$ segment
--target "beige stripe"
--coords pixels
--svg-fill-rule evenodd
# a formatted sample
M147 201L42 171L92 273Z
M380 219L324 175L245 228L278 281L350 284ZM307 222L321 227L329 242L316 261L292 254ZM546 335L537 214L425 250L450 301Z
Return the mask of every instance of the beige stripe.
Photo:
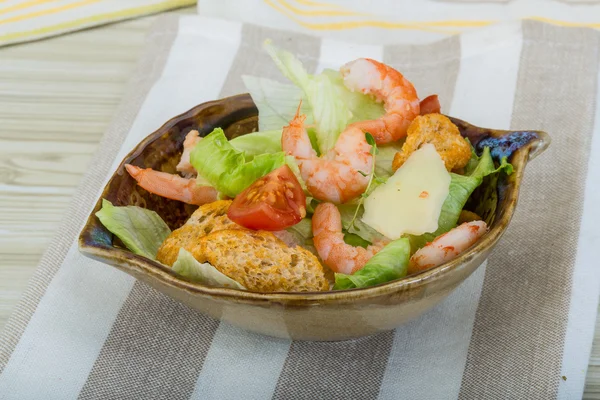
M195 382L219 322L193 310L137 280L132 290L118 316L108 337L80 394L79 399L164 399L188 399L193 391Z
M404 45L386 46L384 53L384 62L390 65L402 73L418 90L418 94L421 99L433 94L438 94L443 112L448 112L453 98L460 64L460 41L459 36L454 36L428 45Z
M560 377L565 330L568 319L572 272L575 261L594 114L599 60L600 34L588 29L568 29L526 20L523 24L524 40L511 127L540 129L549 132L553 141L547 153L528 166L517 210L510 227L489 259L480 303L477 313L460 395L462 399L484 398L489 399L547 399L556 398Z
M152 85L161 74L168 55L167 51L175 36L177 29L177 16L168 16L157 20L155 26L167 26L163 34L149 36L144 54L140 59L135 73L128 84L124 97L117 110L116 116L100 142L98 151L90 163L95 168L90 168L84 176L66 213L66 217L48 247L21 300L0 336L0 375L6 365L18 341L25 329L48 285L60 267L73 241L77 238L82 221L86 220L88 211L95 202L98 188L102 185L115 157L143 102Z
M271 58L261 47L265 39L272 39L274 44L285 49L298 57L309 71L314 72L319 58L320 39L308 35L271 29L254 25L244 24L242 31L242 41L232 67L228 73L227 80L221 91L221 97L225 97L246 92L242 79L242 75L253 75L272 79L287 83L290 83L277 68Z

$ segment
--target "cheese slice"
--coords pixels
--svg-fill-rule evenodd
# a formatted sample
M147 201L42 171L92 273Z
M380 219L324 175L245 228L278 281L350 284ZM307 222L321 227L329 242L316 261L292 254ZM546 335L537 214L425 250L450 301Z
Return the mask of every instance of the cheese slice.
M445 167L444 163L432 144L426 144L412 154L387 182L376 188L364 201L364 213L361 220L391 240L398 239L404 234L420 235L424 233L433 232L438 229L438 221L443 203L448 195L451 178Z

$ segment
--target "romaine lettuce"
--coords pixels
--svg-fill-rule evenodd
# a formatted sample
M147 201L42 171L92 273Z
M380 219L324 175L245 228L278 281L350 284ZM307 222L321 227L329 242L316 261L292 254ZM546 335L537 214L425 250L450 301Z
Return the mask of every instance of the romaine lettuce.
M191 253L182 248L180 248L177 259L172 267L173 271L193 282L198 282L209 286L218 287L222 287L245 290L244 286L219 271L209 263L201 263L196 260Z
M247 161L244 152L236 149L227 139L222 129L217 128L200 141L192 151L190 157L191 163L201 177L205 179L220 192L230 197L234 197L248 187L257 179L286 163L286 158L284 152L258 154L254 156L251 161Z
M335 281L334 290L338 290L367 287L402 278L407 275L410 253L410 244L408 238L402 238L392 242L387 245L367 262L365 266L351 275L335 273Z
M244 75L242 78L246 89L250 94L259 111L259 131L279 130L290 122L295 115L300 101L303 96L302 90L292 84L281 83L272 79ZM314 123L312 119L312 113L308 101L303 101L301 107L301 113L307 115L306 125L310 125Z
M316 127L316 135L320 154L325 154L334 146L340 133L344 130L351 117L351 113L346 104L339 95L338 90L329 77L323 74L313 75L308 74L300 61L293 55L286 51L278 49L267 40L263 46L283 74L302 90L303 96L309 104Z
M385 112L383 104L377 102L369 96L357 91L357 92L350 91L345 85L342 77L339 71L328 69L324 69L322 74L328 76L338 93L339 98L345 103L351 114L349 122L350 123L367 120L377 119L382 116Z
M393 161L395 154L401 150L403 144L397 143L386 144L388 145L377 146L377 152L375 158L375 173L377 177L382 178L387 178L391 177L394 173L392 166Z
M95 214L106 228L123 242L128 249L134 253L154 260L158 250L165 239L171 232L169 228L166 224L156 212L140 207L134 206L114 207L110 201L103 199L102 204L102 208Z
M345 232L355 234L359 236L370 244L379 241L384 237L381 234L361 220L364 209L361 205L360 208L352 226L350 224L352 221L358 205L348 203L346 204L338 205L338 209L340 212L343 228Z
M250 161L256 156L262 154L268 154L277 153L282 151L281 143L282 129L277 130L259 131L239 136L229 141L233 148L244 153L246 161Z

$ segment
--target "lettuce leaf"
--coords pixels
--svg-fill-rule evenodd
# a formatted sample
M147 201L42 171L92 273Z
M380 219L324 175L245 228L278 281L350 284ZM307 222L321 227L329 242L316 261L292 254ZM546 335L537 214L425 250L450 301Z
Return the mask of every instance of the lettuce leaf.
M418 236L410 236L411 246L414 252L440 235L452 229L456 226L459 216L467 201L475 189L482 184L484 178L502 171L508 174L513 173L513 166L504 159L500 166L496 168L490 153L489 147L485 147L480 158L475 153L465 170L467 175L459 175L454 173L450 173L451 179L448 196L443 203L441 212L438 222L438 229L432 233L428 233Z
M319 152L324 155L334 146L340 133L344 130L351 117L351 113L346 104L339 96L338 90L327 75L322 74L314 75L308 74L300 61L291 53L277 48L269 41L265 41L264 47L282 73L303 91L303 96L311 108L316 130L316 134Z
M362 221L361 219L364 209L361 205L353 226L350 225L357 207L357 204L345 203L347 204L338 205L338 209L340 212L342 222L343 230L348 233L355 234L366 241L370 244L383 239L383 235L382 235L374 229Z
M358 235L354 233L345 232L343 238L345 243L355 247L361 247L366 248L370 245L373 244L364 239Z
M277 153L282 151L281 143L282 129L277 130L259 131L239 136L229 141L233 148L244 153L247 161L251 161L256 156L262 154L270 154Z
M289 232L294 234L297 238L302 239L298 242L304 242L309 240L313 238L312 229L312 220L309 218L304 218L298 223L289 228L285 229Z
M385 179L391 177L394 173L392 166L393 161L395 154L401 150L403 144L397 143L392 143L387 145L377 146L377 152L375 158L375 173L377 177Z
M103 199L102 204L102 208L95 214L106 228L123 242L128 249L134 253L151 259L155 259L159 248L165 239L171 232L167 225L156 212L141 207L133 206L115 207L110 201Z
M301 106L301 113L307 115L306 126L314 124L312 108L302 90L293 84L287 84L266 78L245 75L241 77L247 90L250 94L259 111L259 131L277 130L289 123L296 113L300 99L304 100ZM326 69L321 73L329 78L340 100L345 103L350 113L348 117L348 123L359 121L379 118L385 113L382 103L378 103L370 97L359 92L353 92L347 89L339 72L330 69Z
M356 288L362 288L372 286L404 277L407 273L410 254L410 244L408 238L402 238L392 242L387 245L370 259L363 268L350 275L338 273L335 274L335 281L334 290L340 290Z
M182 248L180 248L177 259L173 265L172 270L182 276L194 282L198 282L209 286L231 288L235 289L246 290L242 285L219 271L209 263L201 263L196 260L191 253Z
M290 122L295 115L300 101L303 97L303 93L301 89L292 84L281 83L277 81L266 78L244 75L242 78L246 89L250 94L259 111L259 131L280 130ZM303 101L301 107L301 113L307 115L306 125L310 125L314 123L312 119L312 113L308 101Z
M284 152L257 154L248 162L244 152L236 149L227 139L222 129L217 128L200 141L192 151L190 157L191 163L201 177L205 179L220 192L230 197L234 197L248 187L257 179L286 163L286 158Z
M357 92L350 91L345 85L342 77L339 71L328 69L324 69L322 74L327 76L334 86L340 98L345 103L351 114L349 121L350 123L367 120L377 119L382 116L385 112L383 104L377 102L369 96L357 91Z
M312 230L312 220L309 218L304 218L297 224L291 227L286 229L286 231L292 234L295 238L297 243L301 244L302 247L310 251L314 254L317 254L316 249L314 246Z

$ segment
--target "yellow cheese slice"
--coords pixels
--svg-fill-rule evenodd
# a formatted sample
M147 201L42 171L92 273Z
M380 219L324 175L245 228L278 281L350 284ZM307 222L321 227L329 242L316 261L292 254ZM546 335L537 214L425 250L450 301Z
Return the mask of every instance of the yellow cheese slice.
M443 203L448 195L451 178L445 167L444 163L432 144L426 144L412 154L387 182L376 188L364 201L364 213L361 220L390 239L398 239L404 234L420 235L429 232L434 232L438 227L438 221Z

